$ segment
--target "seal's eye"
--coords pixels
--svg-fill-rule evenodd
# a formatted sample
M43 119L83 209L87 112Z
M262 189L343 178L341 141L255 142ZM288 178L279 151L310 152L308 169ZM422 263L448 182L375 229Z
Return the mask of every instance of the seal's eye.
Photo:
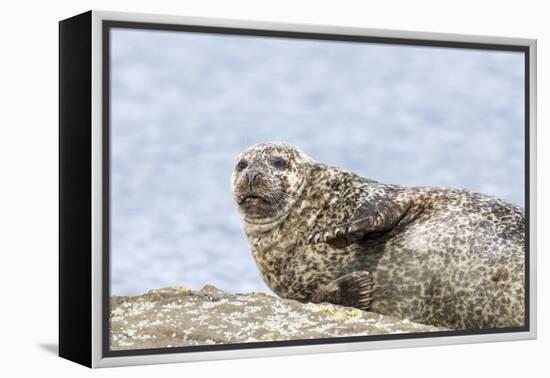
M272 163L276 168L282 169L287 167L287 161L284 159L280 157L278 157L274 159Z
M241 171L245 169L248 165L246 161L242 160L237 163L236 168L237 171Z

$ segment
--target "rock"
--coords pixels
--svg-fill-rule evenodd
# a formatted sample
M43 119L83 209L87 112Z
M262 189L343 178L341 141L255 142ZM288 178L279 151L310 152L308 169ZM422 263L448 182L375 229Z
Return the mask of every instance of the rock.
M262 293L238 294L229 294L211 285L207 285L198 292L184 287L175 287L153 290L139 296L111 298L111 350L117 350L250 342L304 339L352 336L441 331L441 328L419 324L397 318L326 303L316 304L278 298Z

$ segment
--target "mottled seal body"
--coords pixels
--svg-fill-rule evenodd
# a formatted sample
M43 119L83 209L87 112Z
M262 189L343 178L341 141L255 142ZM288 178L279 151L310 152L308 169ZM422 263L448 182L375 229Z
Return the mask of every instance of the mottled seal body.
M279 296L300 301L327 302L353 306L422 323L457 329L524 326L525 298L525 220L522 208L496 198L468 191L426 187L407 187L383 184L342 169L314 161L297 149L287 144L273 143L253 146L240 155L232 178L234 197L242 216L243 226L257 265L266 284Z

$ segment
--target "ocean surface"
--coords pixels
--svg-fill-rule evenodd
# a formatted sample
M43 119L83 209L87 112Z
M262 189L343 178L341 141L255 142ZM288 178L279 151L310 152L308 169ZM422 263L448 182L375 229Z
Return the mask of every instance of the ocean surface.
M154 288L182 285L197 289L209 283L231 292L269 291L261 279L247 245L231 195L230 178L237 154L253 143L282 140L298 146L314 159L339 166L379 181L403 185L465 188L499 197L524 207L524 65L522 53L302 40L188 33L115 29L112 34L111 89L111 293L115 295L139 294Z

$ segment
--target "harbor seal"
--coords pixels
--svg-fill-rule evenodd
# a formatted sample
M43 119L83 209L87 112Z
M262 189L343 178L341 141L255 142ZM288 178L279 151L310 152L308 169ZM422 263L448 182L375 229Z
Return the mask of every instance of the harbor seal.
M314 160L293 146L282 143L263 143L251 147L238 156L232 176L232 191L254 259L265 282L280 297L306 302L329 302L395 316L417 322L454 329L478 329L523 326L525 309L525 213L520 207L493 197L464 190L429 187L412 187L384 184Z

